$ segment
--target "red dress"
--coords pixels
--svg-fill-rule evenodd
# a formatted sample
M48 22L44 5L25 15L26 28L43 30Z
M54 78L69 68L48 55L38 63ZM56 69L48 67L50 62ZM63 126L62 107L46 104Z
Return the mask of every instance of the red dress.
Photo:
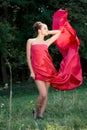
M59 10L54 14L53 19L53 29L58 29L62 30L62 32L58 39L57 39L55 43L58 47L60 51L63 56L63 58L60 64L60 68L58 72L56 70L53 64L51 56L49 54L47 45L43 44L36 44L32 45L31 49L32 65L35 75L35 79L38 80L47 81L51 83L52 87L59 90L71 90L81 85L82 81L82 72L79 55L78 52L79 45L80 43L76 35L76 33L74 29L72 28L68 22L67 17L68 11L66 10Z

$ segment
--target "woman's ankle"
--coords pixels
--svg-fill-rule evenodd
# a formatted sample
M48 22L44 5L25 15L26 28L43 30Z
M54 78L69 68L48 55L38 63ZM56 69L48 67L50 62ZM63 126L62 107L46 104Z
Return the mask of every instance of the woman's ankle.
M35 108L33 111L33 118L36 119L38 118L38 114Z

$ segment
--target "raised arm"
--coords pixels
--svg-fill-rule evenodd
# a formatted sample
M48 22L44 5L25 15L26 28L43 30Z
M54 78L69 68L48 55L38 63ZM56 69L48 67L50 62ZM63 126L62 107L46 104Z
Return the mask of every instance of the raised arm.
M50 37L52 38L50 38L47 40L46 41L49 47L57 38L58 38L61 33L61 31L59 30L51 30L53 31L48 31L48 34L54 35Z
M31 76L34 80L35 78L34 71L33 70L31 62L31 53L30 55L31 49L31 42L30 38L27 42L26 52L27 58L28 68L29 66L30 72L30 78Z

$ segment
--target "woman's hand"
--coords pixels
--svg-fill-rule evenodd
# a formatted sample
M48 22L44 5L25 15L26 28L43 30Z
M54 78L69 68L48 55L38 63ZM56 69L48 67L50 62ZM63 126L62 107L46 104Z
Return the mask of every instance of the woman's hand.
M30 75L31 78L35 79L35 75L34 72L31 72Z

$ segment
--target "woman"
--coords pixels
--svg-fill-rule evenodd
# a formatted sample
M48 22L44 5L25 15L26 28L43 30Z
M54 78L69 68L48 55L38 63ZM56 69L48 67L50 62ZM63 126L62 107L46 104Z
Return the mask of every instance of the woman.
M40 118L38 119L43 119L44 112L46 108L48 92L52 76L56 74L56 70L52 63L52 60L48 52L48 48L60 35L61 31L59 30L57 30L49 31L47 25L41 22L36 22L33 27L34 27L35 30L37 34L37 37L32 39L29 39L27 42L27 58L28 64L30 71L30 76L34 79L37 86L37 88L39 92L39 96L36 102L36 106L34 111L33 112L34 119ZM50 39L44 40L45 36L49 35L49 34L53 35L49 38Z
M60 90L70 90L74 89L82 84L82 71L79 54L78 55L78 51L80 44L80 42L76 34L76 32L72 27L68 21L67 17L68 15L68 10L62 10L60 9L54 13L52 26L53 30L54 31L49 31L46 24L40 22L36 22L34 25L34 29L35 29L37 33L37 37L33 39L29 39L27 42L27 57L28 65L30 69L31 74L30 74L33 79L35 79L36 84L39 92L39 96L36 103L36 107L34 111L34 118L37 119L38 117L42 119L43 117L44 112L46 108L47 101L47 97L50 84L50 82L53 88ZM49 54L48 49L48 48L54 41L57 46L63 57L62 61L61 61L59 70L57 72L52 62L52 59ZM50 34L52 34L51 38L44 40L45 35L46 36Z

